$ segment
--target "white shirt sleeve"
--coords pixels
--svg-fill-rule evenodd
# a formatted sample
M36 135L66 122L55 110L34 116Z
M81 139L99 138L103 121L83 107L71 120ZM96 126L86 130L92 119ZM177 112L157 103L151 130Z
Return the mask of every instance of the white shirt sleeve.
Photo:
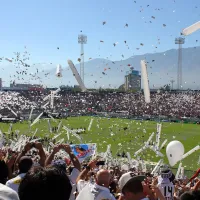
M80 191L86 186L88 182L87 182L83 180L79 180L77 184L77 189L80 194Z
M69 176L70 181L74 184L76 183L76 179L77 179L80 173L80 171L78 169L74 168Z
M104 200L102 199L111 200L116 200L114 196L110 193L105 191L102 192L98 195L96 200Z

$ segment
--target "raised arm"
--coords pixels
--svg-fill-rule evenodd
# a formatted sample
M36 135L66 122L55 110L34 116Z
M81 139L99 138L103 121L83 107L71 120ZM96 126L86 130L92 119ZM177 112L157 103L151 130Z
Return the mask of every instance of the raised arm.
M35 143L35 148L39 150L39 154L40 158L39 163L43 168L45 165L46 155L43 148L41 143Z
M55 155L61 148L61 146L59 145L55 146L54 146L53 150L46 159L45 162L45 166L49 165L50 163L51 165L52 160L53 160Z
M74 166L74 167L80 171L81 171L81 165L78 159L73 153L70 146L65 144L62 145L62 146L65 151L69 154L70 159Z
M85 180L86 177L88 173L91 169L95 168L97 162L98 161L94 160L90 162L89 162L86 168L81 172L76 180L76 182L77 184L79 180Z

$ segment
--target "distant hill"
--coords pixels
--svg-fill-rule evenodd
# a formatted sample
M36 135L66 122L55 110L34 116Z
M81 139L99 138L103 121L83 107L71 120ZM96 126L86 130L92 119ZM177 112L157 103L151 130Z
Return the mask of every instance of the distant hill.
M126 73L130 68L132 65L136 70L140 70L140 60L145 59L148 63L148 72L150 84L150 88L158 88L166 84L169 84L171 79L175 79L174 88L176 88L177 72L178 54L178 50L172 49L165 52L141 55L136 55L127 59L118 61L112 61L104 59L93 59L89 61L85 62L85 83L86 87L90 88L99 87L118 87L124 83L124 77ZM199 76L200 72L200 47L196 47L194 48L189 48L183 49L183 61L182 59L183 67L183 88L185 89L189 88L196 89L200 89L200 80ZM58 79L55 75L56 70L56 66L53 67L49 64L44 65L36 65L40 72L36 75L40 77L43 84L50 86L69 85L73 85L77 83L69 67L63 67L63 77ZM5 79L9 79L10 73L15 73L15 69L10 65L10 71L7 67L0 75ZM79 63L76 67L79 72L80 67ZM35 71L36 67L31 67L30 70ZM41 72L44 67L50 69ZM29 78L29 76L25 76L26 82ZM44 75L48 73L47 77Z
M150 84L151 88L158 88L166 84L169 84L171 79L175 79L174 88L176 87L177 73L178 54L178 50L173 49L165 52L159 53L141 55L137 55L129 58L125 60L117 61L112 62L112 61L100 58L91 60L85 63L85 81L86 87L119 87L124 81L124 76L130 68L130 64L135 69L140 71L140 60L145 59L148 63L148 72ZM183 49L183 57L182 61L183 65L183 85L184 89L190 88L195 89L200 89L200 80L199 76L200 72L200 46L195 48L189 48ZM48 84L58 84L58 86L61 82L64 84L77 84L72 74L71 70L68 67L63 69L63 78L59 79L55 77L55 68L44 72L43 74L49 72L48 78L42 77L43 81ZM76 65L77 70L79 71L81 65ZM42 76L42 74L39 75Z

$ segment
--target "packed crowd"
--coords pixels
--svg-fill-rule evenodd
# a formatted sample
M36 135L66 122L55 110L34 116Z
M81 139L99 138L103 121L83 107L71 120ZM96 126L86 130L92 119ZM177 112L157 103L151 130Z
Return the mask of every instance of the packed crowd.
M61 112L76 113L84 114L94 112L111 112L115 113L120 112L124 112L128 115L135 116L142 116L146 115L153 116L182 117L191 117L200 118L200 93L194 93L190 92L184 93L155 93L151 94L151 104L146 104L144 100L144 96L142 94L120 93L69 93L62 92L54 97L54 110ZM47 96L39 92L25 92L20 94L16 92L0 92L0 114L2 115L10 112L9 109L10 108L17 112L17 114L22 115L25 113L30 112L31 108L34 107L34 111L39 110L51 110L50 103L43 107L46 102L42 100Z
M168 166L164 165L153 174L152 171L144 170L134 165L128 164L128 169L124 169L121 162L109 164L105 162L104 158L98 155L93 155L89 160L81 162L74 154L70 146L66 144L58 144L53 140L46 137L42 139L33 137L27 138L26 136L10 133L8 138L4 140L0 139L0 199L16 200L14 199L27 200L35 199L42 200L46 199L73 200L112 200L116 199L123 200L194 200L200 199L200 181L197 177L200 172L200 169L192 178L184 177L176 179L174 175ZM98 112L121 112L126 111L130 115L134 115L139 116L144 115L188 116L199 117L199 101L200 93L175 94L167 93L161 93L151 94L151 104L145 104L144 96L140 94L116 93L68 93L59 95L55 98L54 107L55 110L77 113ZM0 111L12 113L17 111L17 115L23 112L30 112L32 107L39 110L45 110L41 107L47 102L43 101L45 95L40 93L24 93L20 94L15 92L1 92ZM50 109L49 105L44 109Z
M103 161L101 157L93 156L90 160L80 163L78 159L73 153L70 146L66 144L55 145L50 151L47 151L40 142L28 142L23 146L21 151L13 151L5 145L0 149L0 199L5 200L28 200L43 199L53 200L57 199L62 200L113 200L117 199L124 200L179 200L200 200L200 181L197 177L200 170L191 178L175 179L174 175L168 166L161 166L159 171L154 175L147 171L144 172L133 166L129 166L129 170L125 170L120 167L115 165L109 166ZM60 156L59 151L63 151L67 157Z

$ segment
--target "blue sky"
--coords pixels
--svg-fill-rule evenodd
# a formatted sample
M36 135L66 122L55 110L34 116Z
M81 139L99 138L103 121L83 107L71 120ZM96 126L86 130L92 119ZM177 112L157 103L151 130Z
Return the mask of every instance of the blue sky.
M0 25L1 29L0 36L0 57L13 57L13 52L23 52L25 45L31 55L29 63L50 63L67 65L66 60L70 58L76 63L80 53L80 47L77 41L77 38L81 31L88 36L88 43L85 47L85 60L87 61L89 57L96 58L107 58L111 60L121 60L122 53L126 59L133 55L148 53L161 52L173 48L177 48L174 42L174 38L178 36L183 28L188 26L200 20L200 1L196 0L137 0L135 4L133 0L72 0L25 0L8 0L1 1L0 12ZM186 43L183 47L199 46L200 38L200 31L186 37ZM129 50L124 42L126 40L129 47ZM115 48L113 45L114 42L118 42ZM102 24L103 20L107 23L103 26ZM0 70L5 63L0 64ZM151 19L153 15L156 19ZM127 22L128 27L124 27ZM100 43L101 39L105 43ZM141 42L145 46L140 46ZM135 49L140 47L140 51ZM160 44L157 43L160 38ZM166 23L166 27L162 26ZM199 42L195 41L199 38Z

